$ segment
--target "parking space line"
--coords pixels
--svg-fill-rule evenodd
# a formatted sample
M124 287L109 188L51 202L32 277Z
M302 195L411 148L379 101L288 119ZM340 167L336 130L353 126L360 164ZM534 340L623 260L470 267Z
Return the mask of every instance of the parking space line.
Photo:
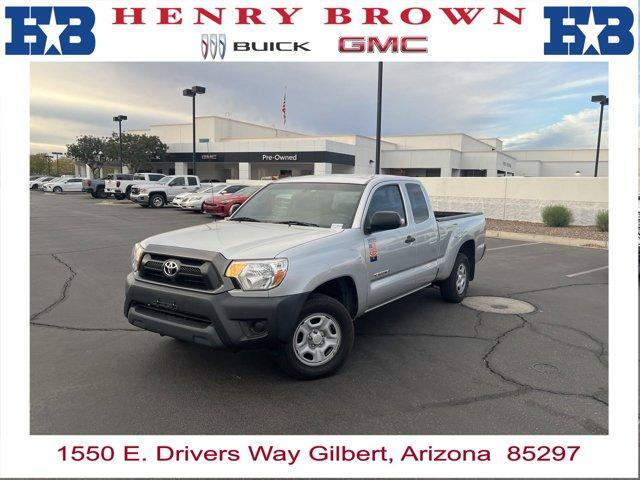
M526 243L511 245L499 247L490 248L486 249L487 253L489 251L493 251L518 247L541 244L540 243L542 242L529 242L531 243Z
M602 270L607 269L608 269L608 266L602 266L604 267L600 267L589 270L566 275L566 277L571 278L583 275Z

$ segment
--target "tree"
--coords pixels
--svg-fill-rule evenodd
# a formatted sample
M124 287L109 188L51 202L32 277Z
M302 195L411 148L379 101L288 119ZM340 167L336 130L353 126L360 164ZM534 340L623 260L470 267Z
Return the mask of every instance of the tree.
M38 153L30 155L30 174L33 175L38 174L47 175L51 173L51 167L49 155L45 153Z
M46 153L30 154L30 174L33 175L37 174L46 175L73 175L75 172L74 163L67 156L60 156L57 162L54 158Z
M122 149L123 163L129 168L130 172L135 173L141 170L149 167L152 161L159 161L165 158L168 146L161 141L158 136L154 136L126 133L122 133ZM113 133L111 137L105 140L104 152L109 162L119 164L119 137L118 133Z
M105 142L103 139L89 135L84 135L77 138L73 144L67 145L67 155L73 159L77 164L86 164L91 170L94 177L98 174L99 170L105 163L106 158L103 154L103 150L105 146Z

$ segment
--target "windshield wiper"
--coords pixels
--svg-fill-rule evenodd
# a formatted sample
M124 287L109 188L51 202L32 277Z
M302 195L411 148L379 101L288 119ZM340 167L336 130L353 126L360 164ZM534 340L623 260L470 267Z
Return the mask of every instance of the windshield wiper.
M289 220L287 221L283 221L277 222L275 223L282 224L293 225L300 226L304 226L319 227L319 225L314 223L305 222L294 220Z
M250 217L235 217L228 220L233 221L256 222L260 223L261 221L257 219Z

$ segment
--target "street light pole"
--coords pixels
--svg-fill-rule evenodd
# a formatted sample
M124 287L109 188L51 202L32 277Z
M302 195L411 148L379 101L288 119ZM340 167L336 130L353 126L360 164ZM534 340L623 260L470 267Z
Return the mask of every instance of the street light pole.
M193 175L196 175L196 105L195 100L197 94L204 94L206 91L205 87L197 86L193 86L192 88L183 90L183 96L190 97L192 98L192 165Z
M377 101L377 113L376 136L375 168L375 174L380 174L380 162L381 140L381 120L382 98L382 89L383 67L383 63L381 60L378 64L378 78Z
M600 107L599 124L597 144L596 157L595 164L594 177L598 177L599 157L600 151L601 139L603 120L603 115L604 107L609 104L609 98L604 95L595 95L597 96L592 96L591 101L595 103L600 103Z
M59 155L61 155L64 153L60 152L52 152L52 154L56 156L56 176L59 176Z
M122 174L123 170L123 157L122 134L122 121L127 120L128 117L125 115L119 115L115 117L113 117L113 121L114 121L118 122L119 128L119 151L120 171Z

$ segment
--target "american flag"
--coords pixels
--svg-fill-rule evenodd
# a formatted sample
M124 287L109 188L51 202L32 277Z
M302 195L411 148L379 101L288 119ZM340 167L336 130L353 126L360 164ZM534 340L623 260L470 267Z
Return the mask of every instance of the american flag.
M283 117L283 125L286 125L286 120L287 116L286 111L286 86L285 88L283 98L282 105L281 109Z

